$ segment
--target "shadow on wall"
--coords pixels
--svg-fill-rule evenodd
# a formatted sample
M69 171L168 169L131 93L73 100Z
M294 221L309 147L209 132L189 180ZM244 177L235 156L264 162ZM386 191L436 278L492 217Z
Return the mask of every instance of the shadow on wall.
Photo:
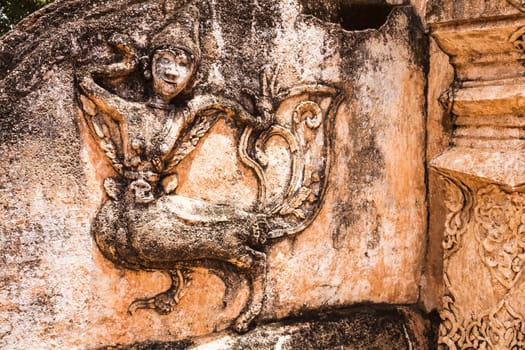
M303 13L307 15L311 15L318 18L323 21L341 24L344 29L349 31L371 29L378 29L386 22L389 14L395 5L402 5L407 2L403 0L320 0L302 0Z

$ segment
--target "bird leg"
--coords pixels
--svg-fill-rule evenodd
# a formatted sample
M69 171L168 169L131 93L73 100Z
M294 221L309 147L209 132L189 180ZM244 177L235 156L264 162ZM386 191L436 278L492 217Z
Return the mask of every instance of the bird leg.
M188 286L189 278L189 272L185 270L177 269L173 271L168 271L171 279L171 285L169 289L150 298L136 299L128 306L128 313L132 314L141 309L151 309L162 315L166 315L172 312L174 307L178 304L180 299L182 296L182 291L184 287Z

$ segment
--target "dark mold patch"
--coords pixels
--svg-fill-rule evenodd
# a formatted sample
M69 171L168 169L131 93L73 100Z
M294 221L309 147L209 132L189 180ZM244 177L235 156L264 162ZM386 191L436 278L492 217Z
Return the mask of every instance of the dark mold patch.
M399 324L403 322L397 314L381 314L366 312L354 313L351 318L343 318L313 323L295 333L289 343L289 349L328 349L352 344L354 349L385 349L389 346L398 349L405 349L409 348L407 341Z
M357 152L355 154L354 160L355 166L352 167L351 178L351 182L358 183L369 184L380 177L382 171L385 167L385 162L383 154L379 149L376 143L374 130L365 123L364 126L361 125L357 127L363 127L362 133L358 133L360 140L357 137L353 140L360 143L356 145Z
M168 342L162 342L148 341L125 345L106 346L95 349L98 350L185 350L194 343L188 340L182 340L184 341Z
M379 215L375 217L376 223L376 224L371 232L367 242L367 249L371 250L375 249L379 246L381 239L381 237L379 233L379 227L378 222L380 221L380 217Z
M288 350L300 349L305 350L330 349L377 350L394 349L405 349L432 350L435 340L432 335L440 321L433 315L423 315L417 310L406 306L363 305L350 308L312 312L307 311L275 323L264 325L244 335L233 335L226 349L245 350L268 350L277 348L277 343L281 349ZM143 350L186 349L194 344L190 342L182 341L180 342L146 342L109 347L103 347L96 350ZM423 330L428 338L422 338L418 336L416 330Z
M340 202L335 205L334 210L334 217L336 218L332 227L332 244L335 249L339 249L343 248L347 235L353 233L352 227L357 224L359 220L366 216L369 220L370 232L364 232L364 234L371 234L367 241L367 249L376 249L381 241L380 230L380 217L377 213L377 209L375 203L371 201L362 200L356 204L352 202Z
M428 37L425 33L424 27L419 16L418 16L413 8L407 6L405 9L409 22L407 26L409 46L412 50L411 55L411 61L417 66L422 67L425 73L425 77L428 76L429 64L429 41Z

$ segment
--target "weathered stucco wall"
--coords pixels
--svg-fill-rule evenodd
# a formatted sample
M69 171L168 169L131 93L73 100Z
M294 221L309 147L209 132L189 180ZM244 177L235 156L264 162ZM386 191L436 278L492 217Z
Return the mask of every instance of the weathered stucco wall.
M275 78L283 91L308 82L336 87L343 97L335 113L326 193L319 213L307 228L292 236L268 241L263 248L267 256L267 283L263 308L257 323L315 311L362 303L413 304L418 302L427 241L427 213L425 178L425 98L428 44L415 11L411 6L395 7L382 28L357 31L342 30L341 25L300 13L305 5L293 0L227 2L215 0L195 3L201 15L199 31L202 60L198 69L198 84L193 94L211 94L245 102L241 88L258 91L261 68L281 66ZM175 2L167 15L160 1L58 1L28 18L0 40L0 161L3 170L0 174L0 257L2 264L0 298L0 347L5 348L89 348L142 341L174 341L227 329L242 309L250 292L245 281L238 284L240 292L232 303L223 307L224 283L205 268L193 272L191 284L172 313L162 316L148 309L128 315L128 306L134 299L153 296L169 287L170 279L161 271L135 271L115 266L101 254L90 232L96 213L104 199L103 179L115 172L89 132L79 102L78 72L90 64L108 64L122 59L107 43L113 33L127 34L145 54L152 36L159 31L181 5ZM179 194L212 202L234 204L249 210L257 199L257 178L238 158L236 149L241 129L235 122L221 120L203 137L194 152L179 164ZM116 81L112 91L129 100L139 101L149 92ZM292 113L284 105L277 116ZM287 159L275 152L276 159Z

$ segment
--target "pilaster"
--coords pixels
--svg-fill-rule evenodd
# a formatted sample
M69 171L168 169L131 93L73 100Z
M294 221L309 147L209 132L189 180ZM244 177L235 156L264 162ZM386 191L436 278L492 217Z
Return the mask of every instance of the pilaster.
M448 55L455 70L455 78L449 89L443 92L440 100L449 113L453 127L450 147L430 162L431 167L441 175L447 193L444 205L447 209L443 241L443 269L445 290L441 315L439 349L525 349L525 278L522 273L525 266L525 65L525 16L516 2L484 1L484 6L492 9L490 15L479 13L471 18L454 19L453 15L432 18L431 34L443 51Z

